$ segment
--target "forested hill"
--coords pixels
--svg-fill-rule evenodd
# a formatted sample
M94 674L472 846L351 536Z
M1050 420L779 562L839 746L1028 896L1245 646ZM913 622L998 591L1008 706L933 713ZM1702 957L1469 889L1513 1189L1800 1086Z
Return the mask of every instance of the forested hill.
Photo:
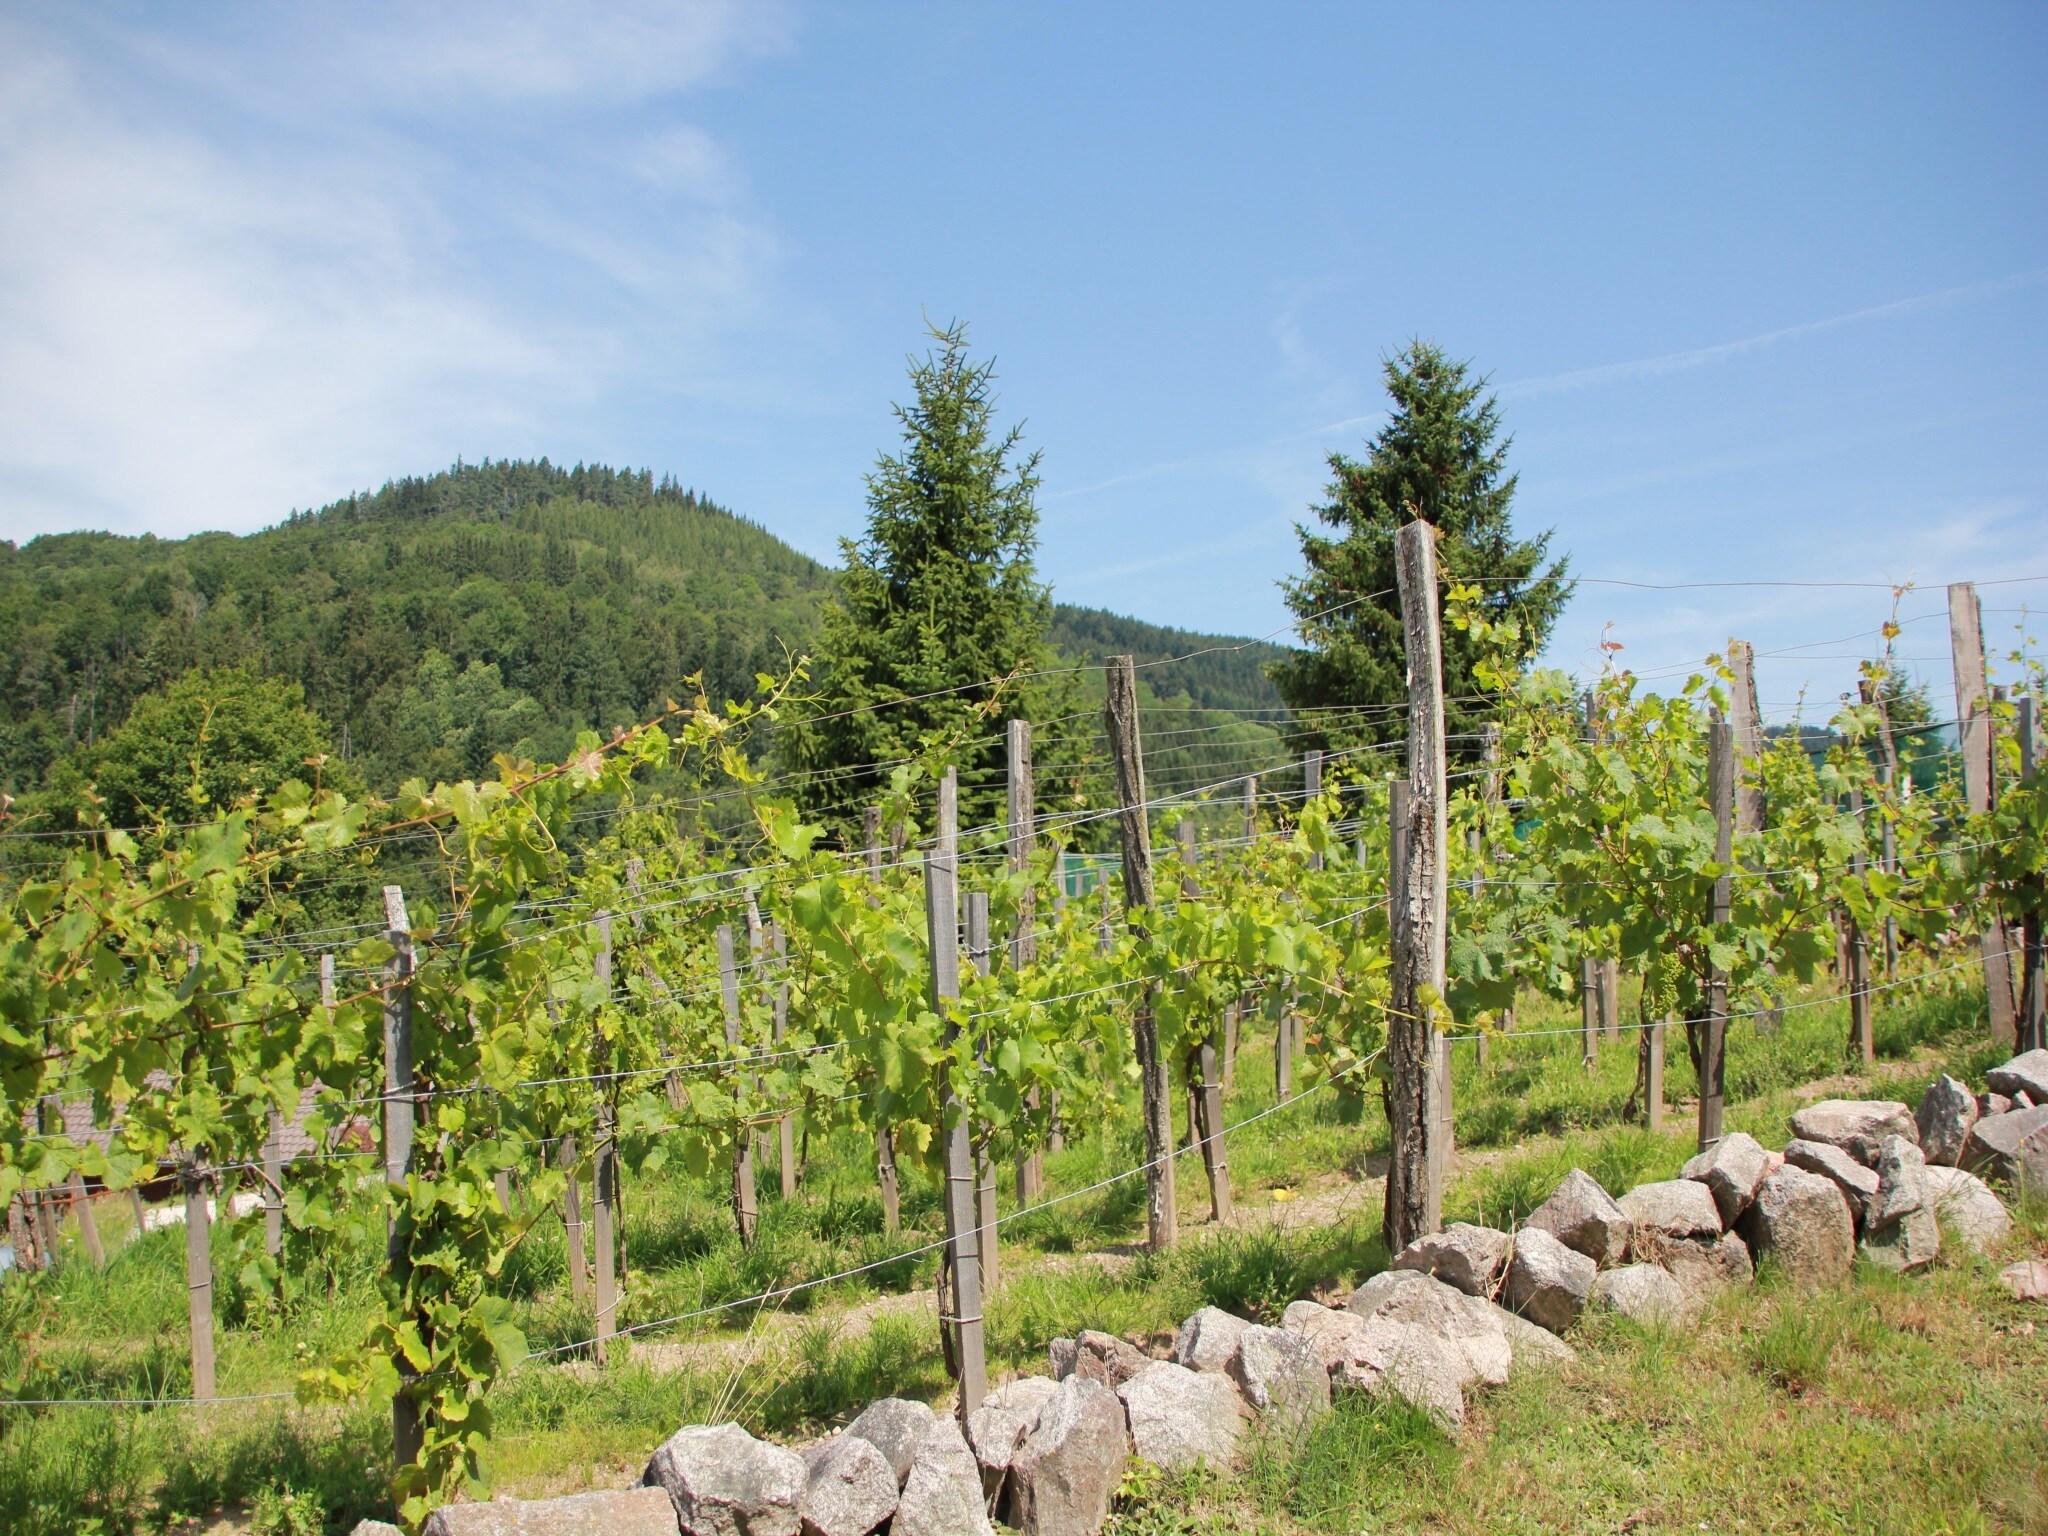
M714 696L746 696L758 671L775 671L811 644L831 570L703 496L645 472L540 462L460 464L442 474L401 479L246 536L208 533L177 541L78 532L0 548L0 790L30 791L123 721L137 698L195 667L242 665L297 683L368 785L479 772L502 749L559 756L577 729L643 719L701 669ZM1270 647L1220 652L1150 675L1160 692L1223 710L1268 709L1278 701L1257 667ZM1231 642L1061 605L1053 639L1077 661L1128 650L1146 660Z
M1052 641L1061 652L1077 660L1099 661L1112 654L1131 654L1139 664L1207 651L1170 667L1157 669L1148 680L1161 693L1184 693L1195 703L1211 710L1261 714L1276 719L1285 714L1279 694L1263 668L1286 653L1283 648L1268 642L1202 634L1156 625L1093 608L1059 604L1052 628Z

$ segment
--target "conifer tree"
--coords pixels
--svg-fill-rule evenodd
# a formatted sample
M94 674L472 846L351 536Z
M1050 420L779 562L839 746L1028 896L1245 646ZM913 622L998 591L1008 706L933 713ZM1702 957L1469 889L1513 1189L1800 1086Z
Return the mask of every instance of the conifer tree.
M1439 529L1439 565L1443 580L1477 583L1490 614L1519 621L1526 661L1540 650L1569 594L1565 558L1546 563L1552 532L1518 540L1509 517L1518 477L1508 473L1497 402L1481 378L1435 345L1417 340L1382 365L1395 410L1362 463L1335 452L1328 459L1334 478L1314 515L1328 534L1298 523L1306 573L1281 583L1305 645L1268 669L1310 743L1333 748L1396 741L1405 735L1406 678L1394 549L1396 529L1419 516ZM1474 659L1460 632L1446 627L1443 638L1447 720L1454 752L1470 755L1488 707L1471 669Z
M841 541L845 568L824 608L814 679L816 708L792 730L789 755L806 774L807 808L845 826L886 781L886 773L861 770L915 755L926 737L944 733L975 744L959 752L963 824L1000 819L1004 719L1049 719L1072 689L1035 675L1050 667L1051 596L1036 572L1038 454L1021 450L1021 426L996 435L992 363L969 361L965 324L930 328L933 350L909 363L914 402L894 408L904 436L900 453L882 455L867 479L868 524L864 538Z

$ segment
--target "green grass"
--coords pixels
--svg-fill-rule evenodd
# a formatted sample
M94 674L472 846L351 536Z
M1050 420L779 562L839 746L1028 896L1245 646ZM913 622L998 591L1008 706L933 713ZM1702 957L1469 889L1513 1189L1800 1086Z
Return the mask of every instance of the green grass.
M2019 1529L2043 1517L2029 1467L2041 1463L2039 1347L2025 1335L1990 1335L2010 1314L1980 1266L1946 1263L1934 1277L1866 1277L1838 1304L1800 1303L1765 1284L1679 1337L1591 1324L1577 1369L1488 1396L1474 1432L1455 1444L1405 1410L1353 1401L1297 1444L1262 1440L1236 1482L1136 1477L1117 1516L1121 1532L1435 1530L1722 1529ZM797 1440L830 1429L885 1392L939 1399L949 1390L928 1302L936 1257L927 1253L787 1297L771 1314L737 1308L621 1344L604 1372L587 1361L522 1371L494 1395L488 1470L498 1490L529 1496L632 1481L654 1445L681 1424L736 1418L760 1432ZM1332 1225L1208 1233L1199 1158L1179 1162L1184 1246L1159 1259L1141 1252L1143 1180L1098 1184L1141 1160L1134 1112L1047 1158L1049 1206L1003 1226L1003 1282L987 1307L991 1374L1044 1370L1047 1341L1088 1326L1158 1343L1205 1303L1271 1320L1294 1298L1341 1293L1387 1263L1374 1209ZM206 1411L15 1410L0 1417L0 1531L174 1530L223 1507L293 1536L316 1505L332 1533L379 1509L388 1453L386 1405L370 1402L345 1413L257 1404ZM1690 1113L1675 1106L1660 1137L1619 1120L1634 1077L1634 1035L1603 1047L1591 1076L1582 1067L1567 1011L1533 1000L1521 1011L1526 1036L1495 1041L1484 1071L1467 1043L1453 1057L1461 1167L1446 1216L1503 1223L1535 1206L1575 1164L1615 1190L1675 1173L1692 1148ZM906 1169L904 1232L885 1233L865 1138L815 1137L803 1198L786 1204L765 1191L758 1243L742 1250L716 1190L675 1175L626 1182L626 1325L716 1306L777 1286L874 1264L940 1235L936 1185ZM12 1397L179 1395L187 1390L181 1232L129 1242L107 1215L112 1261L0 1284L0 1387ZM379 1248L365 1227L291 1259L285 1295L270 1295L245 1266L254 1224L216 1232L222 1392L286 1388L303 1363L350 1350L373 1311ZM1252 1212L1378 1171L1386 1137L1377 1112L1351 1119L1324 1093L1245 1127L1229 1144L1237 1203ZM1729 1123L1781 1146L1795 1086L1843 1071L1844 1010L1833 1002L1731 1035ZM1997 1053L1981 1043L1980 1003L1962 991L1900 996L1878 1016L1886 1095L1912 1101L1938 1070L1976 1075ZM561 1224L544 1217L503 1281L530 1345L551 1348L587 1338L590 1305L570 1300ZM1273 1105L1269 1050L1248 1040L1227 1117L1239 1122ZM1941 1493L1930 1524L1904 1524L1909 1473ZM1681 1035L1673 1032L1668 1098L1692 1092ZM2043 1251L2042 1221L2031 1212L2020 1246ZM1867 1516L1820 1519L1823 1495ZM1959 1512L1970 1489L1988 1512L1975 1526ZM1833 1457L1868 1471L1861 1483L1828 1472ZM882 1310L849 1324L848 1309L876 1303ZM1689 1493L1658 1493L1651 1470Z

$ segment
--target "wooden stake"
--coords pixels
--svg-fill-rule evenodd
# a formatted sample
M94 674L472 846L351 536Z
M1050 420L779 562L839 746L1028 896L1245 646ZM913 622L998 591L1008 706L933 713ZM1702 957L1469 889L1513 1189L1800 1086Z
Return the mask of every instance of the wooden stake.
M1869 980L1869 948L1866 935L1851 917L1848 921L1850 945L1850 976L1851 1046L1865 1066L1874 1066L1876 1060ZM1861 787L1856 785L1849 792L1849 811L1861 831L1864 819L1864 799ZM1860 881L1866 874L1866 857L1860 843L1852 854L1852 877Z
M1598 1016L1597 977L1598 963L1589 955L1580 958L1580 980L1582 1023L1582 1065L1589 1076L1597 1070Z
M384 1157L387 1185L400 1200L412 1166L417 1110L412 1044L413 1015L411 982L415 958L401 886L383 887L388 942L393 950L383 1011L385 1072L384 1115ZM416 1462L422 1449L423 1435L418 1403L412 1392L418 1373L400 1356L397 1361L400 1385L392 1400L395 1464L401 1467ZM410 1263L404 1248L403 1223L393 1220L388 1235L387 1263L396 1269Z
M178 1171L186 1212L186 1271L191 1349L192 1396L204 1402L217 1396L213 1304L213 1278L210 1253L210 1217L207 1176L194 1155L186 1154L179 1159ZM400 1400L394 1398L394 1415Z
M1668 1019L1650 1025L1648 1032L1648 1065L1646 1075L1646 1097L1648 1129L1653 1133L1662 1133L1665 1115L1664 1086Z
M986 1392L986 1364L974 1160L965 1101L953 1079L951 1049L957 1045L961 1028L950 1016L959 992L959 941L957 821L957 773L949 766L939 784L936 840L926 859L926 902L932 1007L948 1020L945 1037L949 1050L941 1068L941 1100L945 1108L943 1142L946 1182L947 1249L951 1272L953 1358L960 1383L959 1415L963 1422L979 1407Z
M1898 760L1895 740L1882 691L1873 680L1864 679L1859 686L1863 702L1876 706L1879 719L1879 739L1881 750L1879 773L1882 792L1879 818L1881 833L1880 869L1889 874L1895 873L1897 866L1896 834L1893 812L1893 798L1897 785ZM1887 917L1883 937L1883 964L1885 980L1893 979L1897 960L1898 932L1896 917Z
M779 1051L786 1040L790 994L786 972L787 964L786 936L778 922L768 924L770 944L777 978L772 1003L772 1038L774 1048ZM798 1183L798 1163L795 1144L795 1117L792 1111L779 1116L777 1124L778 1148L778 1166L781 1199L787 1201L795 1200Z
M878 1125L876 1132L876 1153L878 1184L886 1233L900 1231L900 1180L894 1153L892 1129L886 1125ZM863 840L868 872L872 880L879 883L882 875L881 813L879 806L868 806L863 814ZM879 906L879 896L870 896L870 904Z
M1188 1075L1190 1090L1191 1134L1201 1147L1210 1194L1212 1221L1221 1224L1231 1219L1231 1196L1222 1118L1222 1093L1218 1070L1218 1028L1212 1028L1197 1045ZM1193 870L1199 852L1193 822L1184 819L1177 828L1185 869L1182 892L1183 900L1199 900L1200 892Z
M1009 867L1014 874L1026 871L1036 844L1035 779L1032 758L1032 729L1029 720L1012 719L1006 725L1007 771L1007 846ZM1027 884L1020 895L1008 957L1013 971L1019 972L1036 963L1038 946L1035 928L1036 888ZM1043 1156L1035 1149L1019 1156L1016 1168L1017 1195L1020 1206L1037 1200L1043 1189ZM1027 1095L1027 1106L1034 1111L1039 1107L1038 1091L1032 1088Z
M1732 639L1728 643L1728 663L1733 676L1730 688L1730 721L1738 778L1736 792L1736 831L1755 832L1763 830L1765 818L1764 792L1754 777L1756 765L1765 748L1753 668L1753 648L1749 642Z
M615 1116L611 1083L605 1079L612 1067L611 1052L600 1025L593 1020L592 1065L597 1076L593 1160L595 1291L595 1361L601 1366L608 1364L609 1340L615 1335L618 1298L616 1279L616 1178ZM594 919L599 943L593 958L593 975L599 997L609 1002L613 987L613 941L611 913L599 912Z
M752 1248L759 1218L754 1173L751 1129L743 1124L735 1128L733 1155L732 1196L737 1231L744 1247ZM721 982L727 1046L737 1055L741 1041L741 1014L733 931L730 924L720 924L716 931L715 938Z
M1399 528L1395 543L1409 689L1408 771L1401 868L1396 873L1388 1041L1389 1076L1386 1091L1391 1140L1384 1232L1392 1253L1441 1226L1448 1098L1445 1047L1430 1010L1441 1005L1445 979L1447 876L1446 772L1436 535L1433 526L1418 519Z
M1304 808L1321 794L1323 755L1319 749L1311 749L1304 753L1303 765L1304 781ZM1313 870L1320 870L1325 866L1322 853L1313 851L1309 854L1309 867Z
M2044 918L2041 889L2037 882L2032 906L2023 914L2021 926L2021 987L2018 1049L2025 1051L2048 1048L2048 973L2048 941L2044 941ZM2033 779L2039 763L2037 736L2037 699L2030 693L2019 698L2016 733L2020 750L2021 780Z
M1967 803L1971 813L1988 813L1996 803L1994 719L1990 711L1979 600L1972 583L1955 583L1948 588L1953 669ZM2010 952L2003 921L1995 916L1980 937L1992 1040L2001 1045L2017 1044L2017 1013Z
M997 1242L998 1208L994 1170L985 1129L974 1138L976 1157L977 1247L981 1265L981 1285L984 1298L996 1291L999 1251ZM985 977L990 973L991 961L988 895L984 892L971 892L966 899L966 931L968 958L976 972ZM984 1039L976 1038L976 1062L985 1070L986 1058Z
M1698 1147L1705 1151L1723 1135L1725 1052L1728 1001L1726 972L1710 964L1707 987L1707 1006L1699 1052ZM1735 756L1731 726L1715 708L1710 719L1708 772L1710 804L1716 825L1716 861L1726 866L1732 858L1735 788ZM1718 927L1729 922L1732 906L1732 879L1726 872L1713 883L1709 921Z
M72 1207L78 1217L83 1241L91 1264L96 1268L104 1268L106 1257L95 1215L83 1175L74 1169L68 1178Z
M1601 962L1598 975L1599 1000L1602 1035L1608 1042L1618 1042L1620 1038L1618 1014L1619 1004L1619 987L1618 960L1609 956Z
M1127 655L1108 658L1105 722L1114 761L1121 812L1119 820L1127 921L1142 941L1154 901L1146 797L1133 658ZM1146 1146L1148 1240L1156 1253L1176 1245L1177 1231L1169 1069L1160 1048L1157 1023L1148 994L1134 1013L1134 1042L1140 1077Z
M576 1139L573 1134L564 1134L558 1148L558 1160L566 1175L563 1209L572 1301L585 1302L590 1294L581 1201L580 1163Z

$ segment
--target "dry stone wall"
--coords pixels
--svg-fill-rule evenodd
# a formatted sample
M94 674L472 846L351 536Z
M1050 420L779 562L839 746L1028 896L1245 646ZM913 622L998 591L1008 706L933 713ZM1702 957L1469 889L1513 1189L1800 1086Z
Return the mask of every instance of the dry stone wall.
M758 1439L736 1424L684 1427L653 1453L640 1489L447 1507L430 1517L427 1536L993 1536L996 1521L1032 1536L1095 1536L1133 1457L1176 1471L1203 1463L1227 1475L1261 1420L1299 1430L1327 1414L1346 1391L1405 1401L1456 1434L1474 1393L1575 1358L1565 1335L1589 1308L1653 1327L1681 1326L1719 1289L1749 1283L1761 1258L1799 1287L1840 1284L1858 1261L1901 1272L1925 1267L1947 1239L1987 1254L2006 1238L2012 1218L1985 1176L2018 1188L2048 1183L2048 1102L2048 1052L2033 1051L1991 1072L1983 1095L1946 1076L1929 1089L1916 1112L1895 1101L1828 1100L1799 1110L1782 1155L1738 1131L1689 1161L1679 1179L1642 1185L1615 1198L1576 1168L1516 1232L1455 1223L1412 1244L1338 1307L1297 1300L1274 1327L1205 1307L1183 1323L1168 1361L1103 1331L1051 1341L1048 1374L1003 1382L964 1424L921 1403L892 1397L872 1403L841 1432L798 1452ZM2016 1296L2048 1300L2048 1263L2021 1261L2001 1276ZM365 1520L355 1536L397 1536L393 1527Z

